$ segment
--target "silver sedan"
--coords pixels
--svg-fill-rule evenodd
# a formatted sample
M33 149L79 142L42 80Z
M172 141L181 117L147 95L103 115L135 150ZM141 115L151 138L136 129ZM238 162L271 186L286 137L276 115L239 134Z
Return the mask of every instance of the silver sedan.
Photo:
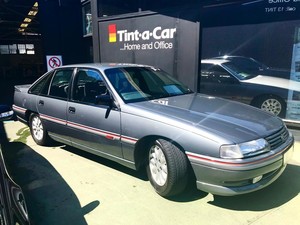
M133 169L146 169L150 182L158 194L165 197L178 194L184 191L190 179L195 181L198 189L218 195L233 195L251 192L262 188L272 183L282 173L293 150L293 137L280 118L256 108L239 103L196 93L160 69L149 66L126 64L82 64L61 67L47 73L31 85L15 86L14 110L19 120L29 124L34 141L41 145L49 145L51 139L70 145L99 156L108 158Z

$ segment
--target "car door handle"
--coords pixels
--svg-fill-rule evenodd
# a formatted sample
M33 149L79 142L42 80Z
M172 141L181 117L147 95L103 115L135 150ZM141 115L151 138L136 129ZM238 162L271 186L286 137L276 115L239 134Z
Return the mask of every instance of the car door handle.
M42 106L44 105L44 101L43 100L39 100L39 103L38 104Z
M75 113L76 110L75 107L69 107L69 113Z

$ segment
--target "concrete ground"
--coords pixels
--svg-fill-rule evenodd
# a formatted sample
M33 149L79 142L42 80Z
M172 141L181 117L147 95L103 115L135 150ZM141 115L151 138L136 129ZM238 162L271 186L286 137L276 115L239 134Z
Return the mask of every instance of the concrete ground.
M7 166L12 177L23 189L28 206L30 217L33 225L103 225L164 225L173 224L236 225L298 225L300 220L300 136L299 131L295 132L297 140L293 157L282 176L276 181L265 189L249 194L232 197L220 197L198 191L191 187L182 195L169 199L162 198L154 192L144 173L131 170L112 162L60 144L52 147L45 147L37 146L29 135L29 129L19 122L8 122L4 124L9 142L2 147Z

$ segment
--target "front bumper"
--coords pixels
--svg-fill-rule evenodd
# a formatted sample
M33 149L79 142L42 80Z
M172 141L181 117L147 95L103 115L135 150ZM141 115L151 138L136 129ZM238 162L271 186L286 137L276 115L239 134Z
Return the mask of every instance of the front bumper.
M266 156L262 156L248 160L232 161L231 162L223 160L216 160L212 158L198 155L191 153L186 153L190 161L196 177L197 189L217 195L229 196L249 193L264 188L276 180L283 172L286 167L287 163L292 156L294 148L293 145L294 139L291 135L282 147L276 151L271 152Z

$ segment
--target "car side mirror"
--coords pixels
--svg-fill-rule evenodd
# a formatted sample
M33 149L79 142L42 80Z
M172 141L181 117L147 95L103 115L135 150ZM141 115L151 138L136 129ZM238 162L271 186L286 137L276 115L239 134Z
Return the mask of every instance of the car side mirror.
M12 119L14 114L13 110L7 105L0 105L0 121L4 121Z
M108 105L106 106L112 107L113 103L113 100L110 94L105 94L107 95L97 95L96 98L96 104L97 104Z
M105 94L107 95L97 95L96 98L96 104L101 105L103 105L108 106L107 110L105 114L105 118L108 118L112 109L115 105L114 103L114 99L112 98L110 94Z

